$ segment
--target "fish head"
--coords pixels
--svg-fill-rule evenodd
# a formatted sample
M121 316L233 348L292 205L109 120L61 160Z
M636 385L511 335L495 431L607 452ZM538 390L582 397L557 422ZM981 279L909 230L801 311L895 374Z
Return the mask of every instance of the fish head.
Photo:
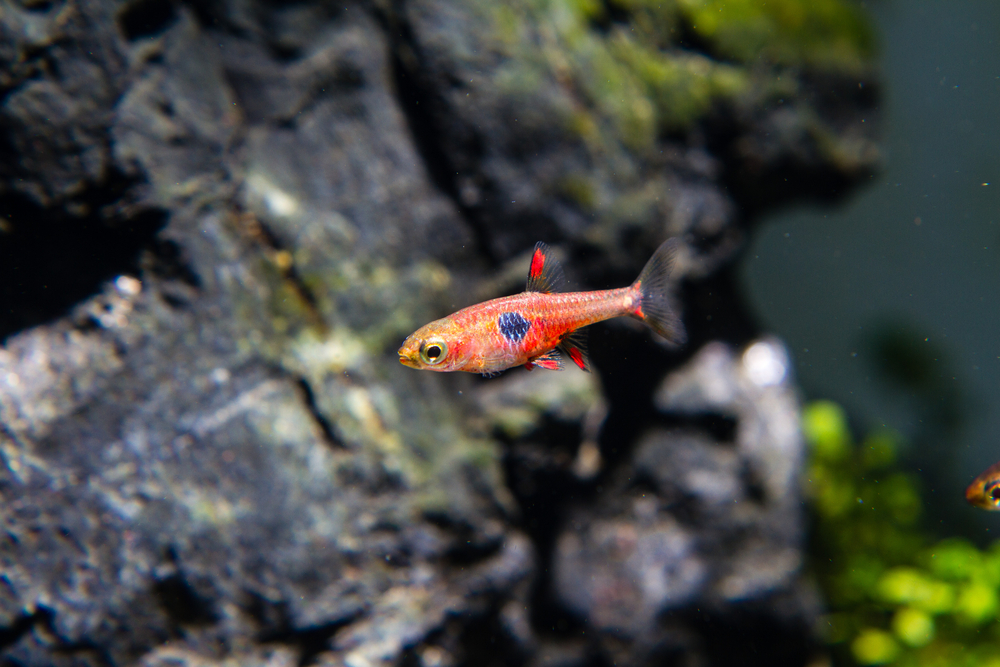
M966 500L974 506L991 511L1000 511L1000 463L992 466L976 478L966 489Z
M403 344L398 351L400 363L411 368L444 372L459 370L466 364L469 353L469 347L458 326L447 317L425 325L406 338Z

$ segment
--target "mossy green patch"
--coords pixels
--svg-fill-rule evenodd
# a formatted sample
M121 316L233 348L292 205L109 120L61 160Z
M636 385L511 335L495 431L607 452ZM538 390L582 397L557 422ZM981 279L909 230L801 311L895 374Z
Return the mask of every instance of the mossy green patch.
M695 34L707 42L713 52L723 58L749 63L762 59L772 63L787 65L805 65L837 70L851 70L867 68L874 54L875 40L872 28L857 5L843 0L684 0L678 0L678 6Z
M650 104L658 129L667 132L681 130L706 113L716 101L732 99L743 93L749 85L748 73L741 68L714 61L701 55L681 53L666 54L654 45L636 40L631 34L617 29L609 41L610 52L638 80L643 98Z
M670 28L678 16L676 11L651 13L642 7L627 21L600 30L597 24L605 20L603 4L587 0L527 0L498 5L493 13L498 42L512 59L501 69L494 83L508 95L534 95L554 82L563 103L552 103L564 111L565 126L592 144L596 128L602 137L593 147L607 149L611 142L619 142L628 149L641 152L651 147L661 131L682 129L706 113L716 100L739 94L746 86L746 75L738 68L698 55L671 49Z
M769 79L776 78L759 64L855 73L869 69L874 53L874 34L861 9L846 0L672 0L616 0L608 7L595 0L513 0L493 5L494 38L510 58L494 81L507 95L534 95L543 89L551 91L553 82L562 97L567 127L592 142L595 122L581 122L582 108L596 114L596 126L602 128L604 146L614 139L632 151L641 151L651 146L660 132L682 131L721 101L737 99L751 88L767 88ZM703 41L709 54L697 54L688 48L691 35Z

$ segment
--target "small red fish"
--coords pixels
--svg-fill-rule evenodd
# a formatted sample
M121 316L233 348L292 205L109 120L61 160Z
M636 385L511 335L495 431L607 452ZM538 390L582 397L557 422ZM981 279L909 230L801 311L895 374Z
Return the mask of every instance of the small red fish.
M423 326L407 338L398 352L401 363L412 368L440 371L465 371L488 375L522 364L529 370L536 366L551 370L563 370L563 352L582 370L590 370L581 327L620 316L629 316L642 321L669 342L679 344L686 340L682 323L672 310L668 296L669 278L678 243L673 238L660 245L632 286L601 291L557 293L563 278L562 270L546 244L538 242L533 253L525 292L476 304Z
M967 501L973 506L992 511L1000 511L1000 461L989 467L974 480L967 488L965 493Z

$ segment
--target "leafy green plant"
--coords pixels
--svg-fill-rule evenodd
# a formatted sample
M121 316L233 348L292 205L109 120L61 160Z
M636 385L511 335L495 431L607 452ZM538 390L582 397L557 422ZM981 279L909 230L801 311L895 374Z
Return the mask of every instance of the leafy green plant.
M821 629L839 663L915 667L1000 667L1000 539L982 550L960 536L934 541L919 524L922 508L918 479L897 466L899 436L889 431L875 432L859 443L853 442L843 410L833 402L822 401L809 404L803 412L803 430L811 451L803 485L812 510L811 565L829 605Z

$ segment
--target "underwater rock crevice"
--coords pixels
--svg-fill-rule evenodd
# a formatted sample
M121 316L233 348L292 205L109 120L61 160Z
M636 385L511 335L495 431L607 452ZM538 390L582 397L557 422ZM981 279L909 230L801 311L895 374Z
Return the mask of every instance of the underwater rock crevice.
M51 612L43 608L40 608L32 614L23 614L15 618L13 622L7 626L0 627L0 651L15 644L25 635L29 632L36 623L42 622L45 616Z
M69 641L59 635L56 626L56 614L52 609L39 604L33 614L20 616L11 627L0 628L0 652L22 644L36 645L44 643L48 652L54 657L61 657L79 664L97 667L114 667L115 663L108 652L98 644L87 640ZM9 661L0 653L0 664L16 666L29 663L22 663L16 659Z
M65 206L42 207L24 195L10 193L0 198L0 276L0 291L6 312L0 313L0 342L18 331L62 318L76 305L99 293L103 283L122 273L140 274L143 250L157 248L156 236L167 224L167 211L153 207L120 206L128 199L129 180L123 178L104 187L92 189Z
M312 387L307 378L303 377L297 377L295 382L299 390L306 409L319 428L327 445L333 450L344 450L349 449L348 445L338 433L334 424L322 411L317 404L316 397Z
M119 9L117 17L117 22L122 33L127 41L132 42L157 35L167 30L177 17L178 4L177 0L132 0Z
M167 550L167 563L164 567L166 571L153 581L152 591L161 608L175 627L191 627L210 626L219 622L220 616L213 601L195 590L184 574L176 550L172 547Z
M179 242L159 236L154 237L149 245L148 257L143 268L164 281L177 281L194 290L199 290L202 286L202 281L186 252Z
M304 280L295 262L293 254L287 245L271 227L250 211L241 211L235 214L236 221L240 234L255 246L257 252L261 252L267 260L277 271L281 279L295 296L304 309L309 324L321 332L327 331L327 325L319 309L317 296Z
M257 639L261 645L276 644L284 645L294 649L298 656L296 663L297 667L307 667L318 663L318 659L322 654L331 650L333 641L336 634L362 618L363 614L359 613L317 626L301 628L293 628L290 624L283 627L262 632Z
M427 73L426 57L408 19L405 3L397 0L389 9L375 13L389 41L391 70L396 100L406 120L414 145L432 183L453 203L476 243L477 254L495 266L498 262L491 243L489 229L477 211L477 204L491 199L472 164L481 160L485 152L484 139L471 128L465 127L452 111L442 92L435 87ZM448 141L461 146L460 153L467 164L456 164L452 154L441 142L446 135ZM471 203L469 195L462 196L474 180L476 184L476 203Z
M699 413L662 413L657 421L659 426L670 429L680 429L704 433L714 441L722 445L734 445L738 426L738 418L734 415L707 410Z

